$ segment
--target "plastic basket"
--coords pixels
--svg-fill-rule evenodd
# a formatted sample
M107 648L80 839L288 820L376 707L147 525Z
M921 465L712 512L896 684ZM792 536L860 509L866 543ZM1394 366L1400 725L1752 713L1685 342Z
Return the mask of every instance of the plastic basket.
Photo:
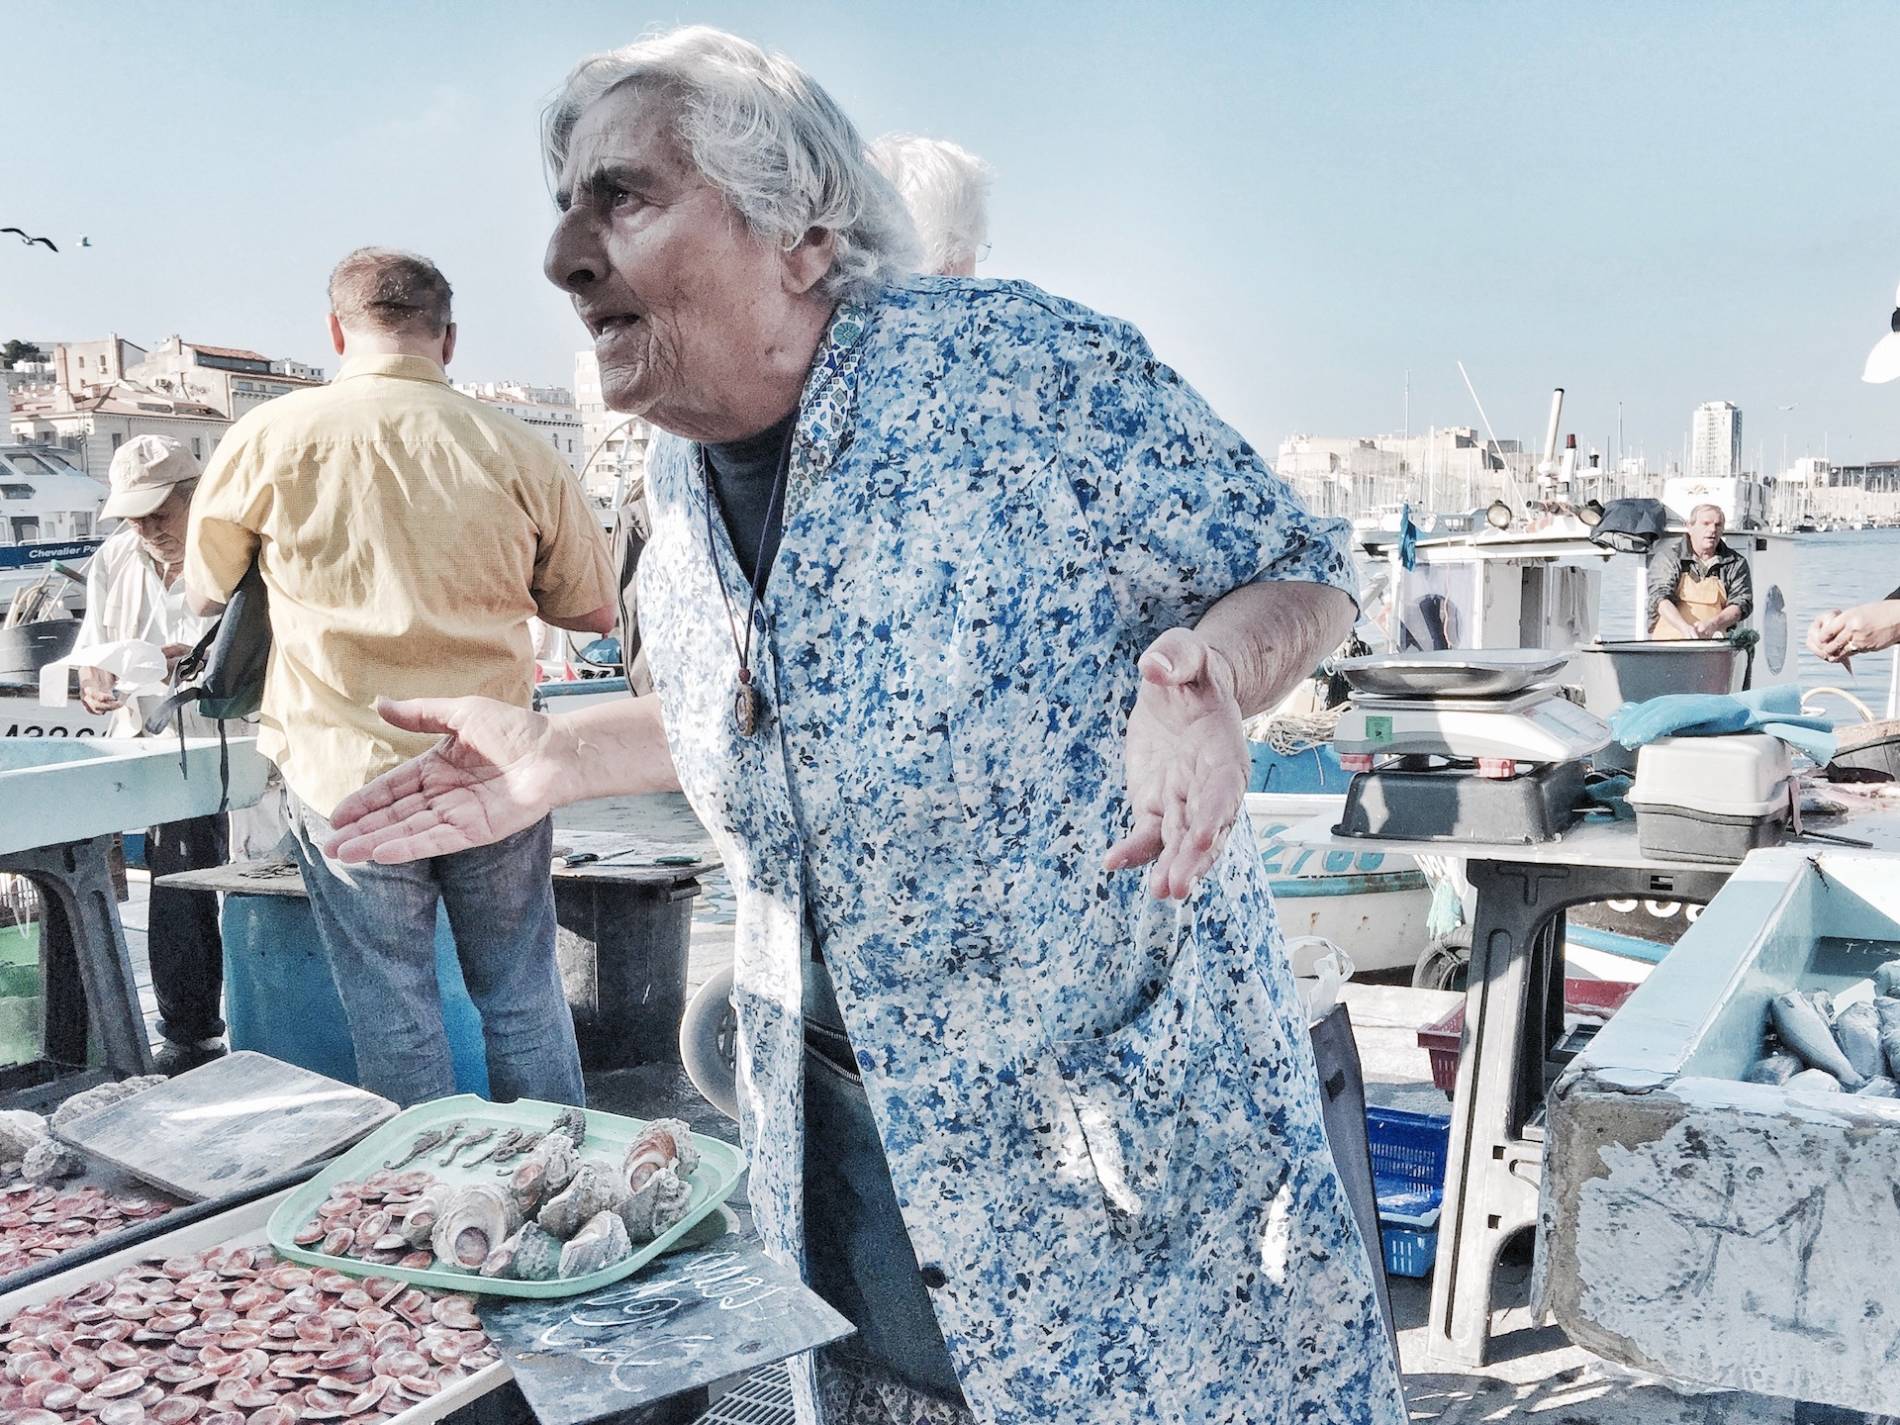
M1369 1106L1366 1113L1368 1145L1373 1168L1386 1271L1397 1276L1422 1277L1431 1270L1436 1255L1438 1219L1442 1208L1450 1126L1450 1118Z
M1433 1084L1448 1096L1455 1094L1465 1018L1465 1006L1461 1004L1441 1019L1417 1032L1417 1043L1428 1051ZM1567 977L1564 983L1565 1008L1568 1013L1607 1020L1639 986L1633 983Z

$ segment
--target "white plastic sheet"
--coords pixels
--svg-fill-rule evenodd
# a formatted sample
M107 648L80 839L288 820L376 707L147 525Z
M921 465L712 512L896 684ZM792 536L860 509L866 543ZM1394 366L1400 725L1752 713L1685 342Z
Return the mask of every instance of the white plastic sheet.
M96 667L115 675L116 691L123 695L160 690L166 686L168 663L164 650L157 645L139 640L122 640L76 647L64 659L44 665L40 671L40 705L53 708L65 707L69 701L69 670L73 668Z

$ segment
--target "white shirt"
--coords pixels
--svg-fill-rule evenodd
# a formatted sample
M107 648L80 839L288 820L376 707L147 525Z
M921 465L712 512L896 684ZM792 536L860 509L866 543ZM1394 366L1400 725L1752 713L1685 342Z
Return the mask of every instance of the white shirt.
M167 590L159 567L146 552L135 531L128 524L111 535L92 557L87 570L87 609L77 640L78 647L122 640L139 640L161 647L173 644L194 645L216 623L216 617L198 617L189 611L182 576ZM111 736L138 736L146 716L163 700L159 694L146 694L128 698L125 706L112 715ZM184 729L188 736L216 735L215 723L187 709Z

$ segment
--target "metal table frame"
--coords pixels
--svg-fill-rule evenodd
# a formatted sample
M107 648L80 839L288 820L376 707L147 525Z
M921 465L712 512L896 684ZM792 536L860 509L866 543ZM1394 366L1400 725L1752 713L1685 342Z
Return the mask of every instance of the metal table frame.
M1640 853L1633 823L1583 824L1559 840L1537 846L1335 838L1330 815L1297 824L1283 839L1314 847L1438 855L1463 860L1475 894L1463 1045L1453 1106L1444 1200L1427 1327L1427 1356L1436 1363L1466 1368L1484 1365L1488 1356L1495 1271L1503 1248L1516 1233L1537 1227L1543 1149L1541 1110L1545 1092L1561 1068L1550 1059L1563 1033L1564 912L1570 907L1613 898L1639 897L1705 904L1733 873L1734 867L1665 861Z

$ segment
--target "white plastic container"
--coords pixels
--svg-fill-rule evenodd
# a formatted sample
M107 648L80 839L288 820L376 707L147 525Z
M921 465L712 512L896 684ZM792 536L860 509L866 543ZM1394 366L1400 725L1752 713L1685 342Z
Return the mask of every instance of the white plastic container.
M1752 850L1781 843L1790 816L1790 761L1787 746L1778 739L1758 732L1722 736L1666 738L1639 748L1636 775L1627 799L1637 815L1641 851L1663 858L1737 864Z

